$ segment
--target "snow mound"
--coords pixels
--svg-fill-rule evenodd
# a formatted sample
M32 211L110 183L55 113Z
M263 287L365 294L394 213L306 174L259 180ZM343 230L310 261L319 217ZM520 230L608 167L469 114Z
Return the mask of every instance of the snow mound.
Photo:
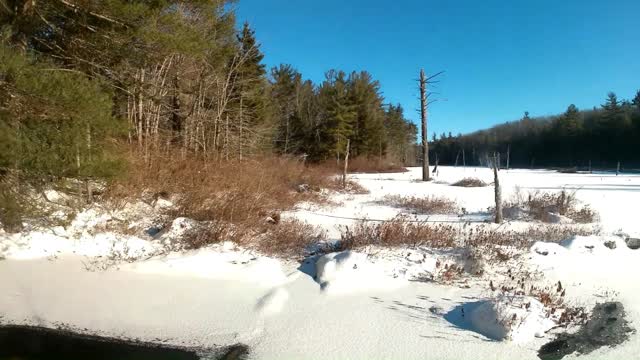
M318 259L316 263L316 280L325 292L344 294L354 292L371 289L379 289L381 290L397 288L405 283L403 280L389 276L385 271L385 267L369 261L367 254L350 251L343 251L345 252L331 253L323 256Z
M558 243L542 242L537 242L531 247L531 252L541 256L554 255L563 255L574 254L578 255L582 254L587 255L604 255L609 256L612 254L621 254L628 250L624 240L617 236L576 236Z
M536 337L540 337L554 326L555 322L547 317L543 304L534 298L527 296L512 296L504 295L494 299L481 302L470 311L469 318L471 329L492 339L499 340L510 340L517 343L525 343L531 341Z
M560 245L572 252L587 253L605 253L610 254L611 250L618 249L622 250L626 249L624 240L616 236L610 236L606 237L600 236L576 236L561 242Z

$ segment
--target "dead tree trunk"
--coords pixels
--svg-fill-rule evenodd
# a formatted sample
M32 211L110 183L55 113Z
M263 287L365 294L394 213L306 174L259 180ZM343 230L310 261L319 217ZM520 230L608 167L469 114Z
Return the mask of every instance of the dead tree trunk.
M619 175L620 171L620 162L617 162L616 175L617 176Z
M437 152L435 155L436 159L435 157L435 165L433 169L432 173L435 175L438 169L439 158Z
M498 170L499 168L500 158L499 154L494 153L493 160L494 183L495 207L495 223L500 224L503 222L502 204L500 183L499 182Z
M454 167L457 167L460 154L460 151L458 151L456 156L455 161Z
M507 151L506 168L508 171L510 167L510 145L508 145Z
M342 178L342 184L343 188L346 188L347 182L348 161L349 157L350 145L350 139L347 139L346 150L344 160L344 166Z
M422 181L430 181L429 170L429 158L428 153L427 130L427 94L426 89L427 83L427 79L425 75L424 69L421 69L420 74L420 89L421 111L421 126L422 148L423 156L422 177Z
M465 150L463 147L462 151L463 167L466 168L466 161L465 154Z

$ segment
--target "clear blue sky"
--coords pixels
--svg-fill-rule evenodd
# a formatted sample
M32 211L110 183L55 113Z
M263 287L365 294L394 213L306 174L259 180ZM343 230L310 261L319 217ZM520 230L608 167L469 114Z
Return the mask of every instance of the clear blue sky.
M292 64L308 79L320 83L327 69L367 70L380 81L386 101L402 104L409 119L418 120L416 79L421 66L429 73L445 70L437 89L446 100L433 104L430 110L430 132L468 132L504 122L521 118L526 109L533 116L560 113L572 102L582 109L603 103L608 90L616 92L620 98L631 98L640 85L640 1L548 0L477 1L473 0L446 1L416 0L241 0L235 5L239 22L248 21L254 28L269 67L282 63Z

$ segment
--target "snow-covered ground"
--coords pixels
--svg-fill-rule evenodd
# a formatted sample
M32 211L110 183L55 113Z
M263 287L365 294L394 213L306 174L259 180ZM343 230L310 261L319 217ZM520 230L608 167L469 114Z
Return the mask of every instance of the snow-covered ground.
M640 233L633 206L640 203L640 176L607 174L563 174L547 171L510 170L500 172L505 200L516 191L575 189L577 198L599 212L603 235L570 239L559 244L541 241L506 264L495 264L481 277L468 276L449 285L420 281L420 274L431 274L456 261L453 255L427 249L369 249L359 252L333 253L299 262L277 260L225 243L194 251L165 253L162 249L189 224L187 219L177 219L170 229L154 236L123 236L103 229L113 216L92 210L82 214L66 228L57 228L17 234L0 233L0 292L0 322L69 327L84 332L196 347L214 347L239 343L247 344L254 359L374 359L537 359L537 349L553 336L545 332L556 325L556 318L537 300L525 295L511 295L491 290L490 282L500 286L507 268L526 274L532 285L555 288L560 281L569 304L590 307L597 302L615 300L623 302L630 325L640 327L640 288L636 279L640 269L640 250L630 250L620 232L634 236ZM402 210L377 203L386 194L419 196L440 195L456 199L469 215L430 216L429 221L482 222L493 199L493 188L459 188L448 185L465 177L476 177L492 183L492 174L488 169L441 167L434 183L415 182L421 176L418 168L402 174L364 174L351 176L371 192L364 195L334 195L334 200L341 205L321 207L305 204L286 214L326 228L331 239L339 238L338 226L353 224L353 218L390 219ZM640 351L640 336L636 333L625 343L612 349L603 348L583 357L590 359L634 359Z

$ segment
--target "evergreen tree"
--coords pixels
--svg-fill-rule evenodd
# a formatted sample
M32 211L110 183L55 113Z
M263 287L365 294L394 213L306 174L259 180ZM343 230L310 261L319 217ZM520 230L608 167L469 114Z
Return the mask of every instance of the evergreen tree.
M278 150L284 154L295 153L299 153L303 147L304 135L307 130L302 122L301 108L300 103L302 95L302 75L289 65L281 65L271 70L271 96L275 111L274 115L277 128L275 140L275 145Z

